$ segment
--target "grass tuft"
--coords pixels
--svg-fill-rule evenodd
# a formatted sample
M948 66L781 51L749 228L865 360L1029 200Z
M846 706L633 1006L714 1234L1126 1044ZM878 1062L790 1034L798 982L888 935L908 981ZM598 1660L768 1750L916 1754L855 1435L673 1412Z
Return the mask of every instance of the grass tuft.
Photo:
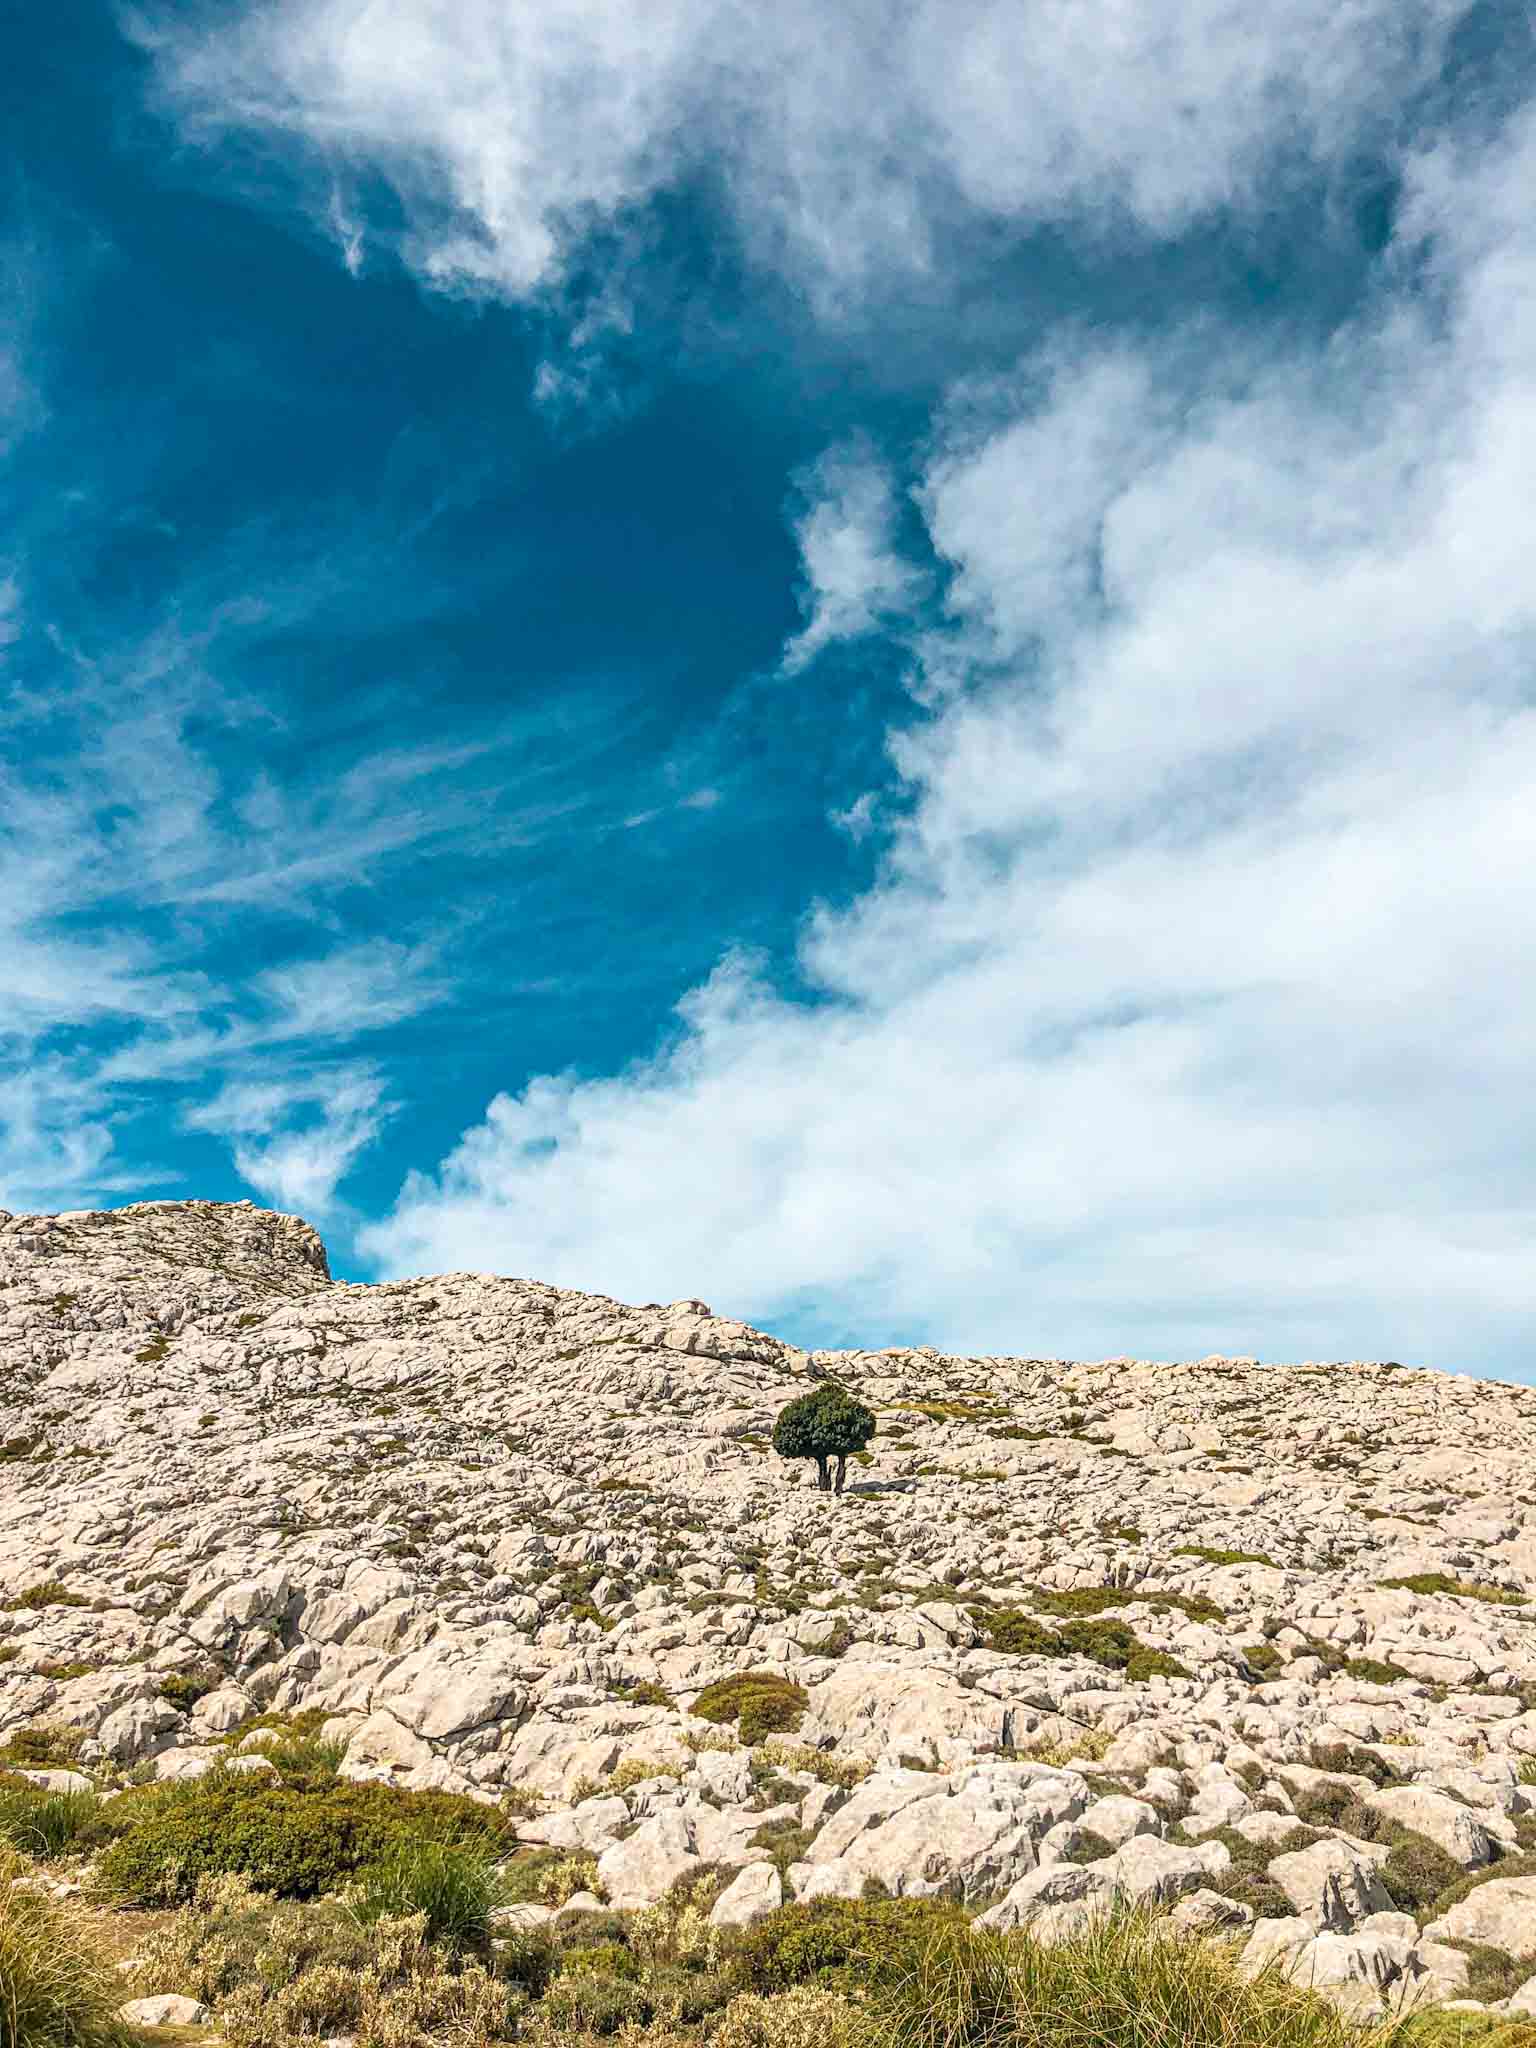
M23 1873L16 1857L0 1852L0 2042L7 2048L129 2048L129 2031L116 2017L123 1989L77 1917L14 1881Z
M1368 2048L1384 2048L1402 2036L1397 2026L1366 2031L1349 2023L1328 2002L1268 1971L1250 1980L1241 1975L1230 1949L1182 1937L1146 1914L1127 1914L1104 1918L1073 1938L1047 1947L1024 1934L998 1936L940 1926L903 1976L871 1991L872 2020L884 2048Z

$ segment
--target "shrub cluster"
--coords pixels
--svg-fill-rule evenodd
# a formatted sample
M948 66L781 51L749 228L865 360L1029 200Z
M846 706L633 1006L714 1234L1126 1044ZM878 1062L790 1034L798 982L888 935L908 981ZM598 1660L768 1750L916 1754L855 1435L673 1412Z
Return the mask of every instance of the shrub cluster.
M981 1611L978 1615L986 1630L987 1647L1007 1655L1055 1658L1079 1654L1110 1669L1121 1670L1133 1681L1142 1681L1158 1675L1185 1678L1191 1673L1174 1658L1145 1644L1127 1624L1100 1618L1069 1621L1057 1631L1047 1627L1034 1616L1016 1609Z
M782 1676L768 1671L750 1671L722 1679L704 1688L693 1702L693 1715L716 1724L735 1723L742 1742L751 1746L769 1736L797 1733L809 1703L805 1688Z
M748 1991L770 1994L805 1985L845 1989L870 1984L906 1970L924 1947L944 1929L968 1927L965 1913L951 1902L927 1899L842 1901L830 1899L785 1906L746 1932L734 1960L734 1972Z
M460 1795L336 1780L320 1786L214 1773L189 1785L156 1786L125 1794L107 1809L116 1837L100 1860L96 1880L105 1895L120 1902L164 1905L189 1899L203 1876L237 1872L276 1897L303 1899L338 1889L365 1868L384 1862L406 1837L479 1849L488 1855L508 1852L515 1840L510 1817Z
M220 2035L234 2048L285 2048L341 2033L377 2048L415 2048L427 2038L448 2036L461 2048L483 2048L510 2035L528 1995L509 1970L460 1956L450 1947L431 1942L425 1914L369 1921L332 1906L303 1908L264 1897L239 1876L202 1879L193 1904L147 1938L130 1983L139 1996L168 1990L193 1995L216 2007Z

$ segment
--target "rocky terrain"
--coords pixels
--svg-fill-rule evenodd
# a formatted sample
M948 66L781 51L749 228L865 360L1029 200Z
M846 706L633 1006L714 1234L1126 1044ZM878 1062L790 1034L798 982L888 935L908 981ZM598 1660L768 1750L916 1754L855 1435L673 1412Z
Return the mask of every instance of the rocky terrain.
M611 1905L641 1907L705 1864L737 1872L712 1909L719 1925L749 1921L787 1898L949 1895L980 1906L989 1925L1066 1929L1113 1895L1167 1902L1184 1925L1230 1932L1361 2010L1421 1995L1536 2015L1536 1391L1384 1365L948 1357L932 1350L807 1354L691 1301L633 1306L522 1280L458 1274L380 1285L334 1283L313 1229L248 1205L147 1203L109 1212L0 1218L0 1743L36 1729L79 1731L72 1767L106 1784L203 1773L258 1715L308 1713L343 1750L341 1774L523 1802L522 1840L589 1856ZM879 1432L839 1500L768 1447L777 1409L821 1379L837 1379L878 1413ZM767 1745L692 1710L718 1681L751 1672L781 1679Z

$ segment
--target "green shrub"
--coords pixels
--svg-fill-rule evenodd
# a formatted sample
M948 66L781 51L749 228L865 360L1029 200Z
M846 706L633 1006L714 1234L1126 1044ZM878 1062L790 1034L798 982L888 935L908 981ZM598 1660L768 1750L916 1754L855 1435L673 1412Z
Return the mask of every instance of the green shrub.
M1279 1569L1277 1562L1267 1554L1195 1545L1187 1545L1174 1548L1173 1555L1192 1557L1216 1566L1228 1566L1253 1563Z
M824 1750L770 1738L756 1749L754 1761L778 1770L807 1772L822 1783L851 1790L871 1774L874 1767L870 1761L861 1757L843 1758Z
M1209 1880L1209 1887L1223 1896L1249 1907L1260 1918L1287 1917L1295 1910L1279 1883L1266 1876L1267 1864L1275 1854L1305 1846L1316 1838L1308 1829L1297 1828L1273 1847L1255 1844L1231 1828L1224 1827L1201 1839L1218 1841L1229 1851L1230 1863L1224 1874Z
M840 1993L805 1985L769 1998L750 1993L739 1994L726 2008L713 2039L713 2048L853 2048L853 2043L867 2040L868 2029L858 2005Z
M539 2016L546 2026L563 2032L601 2036L613 2035L625 2027L642 2026L652 2017L652 2006L641 1986L628 1976L614 1974L583 1964L577 1968L566 1967L550 1985L539 2005Z
M1341 1744L1313 1744L1309 1752L1309 1761L1312 1767L1322 1771L1348 1773L1366 1778L1379 1789L1401 1782L1401 1775L1393 1765L1373 1751L1361 1745Z
M427 1940L425 1917L381 1918L368 1926L332 1904L301 1906L264 1897L237 1875L202 1879L192 1906L146 1933L127 1987L137 1996L175 1990L214 2005L219 2032L235 2048L297 2048L335 2034L352 2035L372 2048L424 2048L431 2039L451 2039L458 2048L483 2048L511 2033L522 1998L513 1968L499 1982L485 1968Z
M1243 1646L1241 1654L1248 1667L1259 1675L1261 1680L1268 1679L1282 1667L1285 1661L1283 1652L1273 1643L1264 1642L1256 1644Z
M92 1943L80 1919L33 1892L14 1885L22 1869L16 1858L0 1852L0 2048L129 2048L130 2031L115 2017L123 1996L121 1983Z
M986 1629L987 1647L1007 1655L1057 1657L1078 1654L1109 1668L1123 1670L1132 1681L1143 1681L1153 1676L1189 1677L1188 1671L1173 1658L1144 1644L1126 1624L1101 1618L1068 1621L1058 1632L1047 1628L1033 1616L1013 1609L991 1611L973 1610Z
M1456 1880L1445 1888L1433 1901L1436 1917L1468 1896L1483 1883L1493 1879L1520 1878L1536 1878L1536 1853L1505 1856L1495 1863L1470 1873L1458 1871Z
M1468 1959L1468 1978L1464 1996L1489 2004L1503 2000L1519 1989L1530 1973L1529 1963L1522 1963L1503 1950L1489 1945L1466 1942L1450 1943Z
M437 1791L414 1792L386 1785L337 1782L311 1786L216 1773L191 1785L146 1788L113 1801L110 1817L120 1834L100 1859L96 1878L104 1895L124 1903L165 1904L187 1900L203 1875L236 1872L278 1897L308 1898L340 1887L364 1869L387 1858L404 1835L505 1853L514 1842L507 1817L468 1798Z
M1347 1660L1342 1667L1346 1675L1362 1682L1386 1686L1391 1685L1400 1680L1410 1678L1411 1674L1402 1668L1388 1661L1367 1657L1356 1657Z
M1033 1615L1010 1609L997 1611L986 1617L986 1646L1005 1655L1054 1657L1062 1654L1061 1637Z
M467 1846L403 1836L377 1863L365 1868L345 1895L347 1906L364 1926L384 1918L408 1918L419 1913L425 1917L427 1937L459 1951L488 1948L492 1913L503 1900L503 1887L488 1855Z
M25 1768L70 1768L76 1765L84 1742L83 1730L63 1725L38 1723L11 1731L0 1750L0 1768L10 1765Z
M1069 1651L1085 1656L1107 1668L1123 1670L1131 1680L1142 1681L1156 1675L1185 1678L1191 1674L1177 1660L1142 1643L1126 1624L1100 1619L1066 1623L1061 1632L1062 1640Z
M579 1892L587 1891L600 1898L604 1896L594 1857L553 1849L540 1849L518 1854L503 1866L501 1876L504 1898L509 1903L538 1903L558 1908Z
M85 1846L98 1837L102 1803L92 1791L50 1792L22 1777L0 1774L0 1840L28 1855L40 1859L55 1857L74 1845Z
M968 1927L963 1911L950 1902L926 1899L845 1901L829 1899L785 1906L745 1932L731 1961L731 1972L744 1989L771 1994L809 1983L828 1988L857 1988L914 1968L925 1947L949 1927Z
M1137 1588L1097 1586L1062 1591L1035 1587L1029 1596L1035 1609L1058 1618L1090 1618L1134 1604L1141 1604L1158 1613L1178 1612L1193 1621L1218 1622L1225 1619L1225 1610L1201 1594L1181 1595Z
M40 1611L53 1606L84 1608L91 1606L90 1599L75 1593L60 1581L52 1580L36 1584L0 1607L0 1611Z
M1392 1827L1381 1838L1390 1844L1390 1853L1378 1873L1399 1910L1418 1913L1429 1907L1464 1876L1463 1866L1435 1842L1411 1829Z
M294 1732L274 1729L259 1731L254 1738L241 1741L242 1754L256 1753L268 1759L283 1777L296 1780L335 1779L346 1754L346 1738L325 1738L312 1731Z
M697 1717L718 1724L736 1723L741 1741L749 1746L770 1735L797 1733L809 1703L807 1692L798 1684L773 1672L753 1671L720 1680L703 1689L693 1703L692 1712Z
M614 1693L628 1705L653 1706L670 1709L674 1704L672 1697L665 1687L653 1680L641 1680L631 1681L619 1680L613 1687Z
M157 1688L161 1698L182 1712L188 1711L204 1697L219 1687L221 1680L217 1674L204 1674L168 1673L161 1677Z
M1418 1912L1434 1903L1463 1877L1462 1865L1430 1839L1376 1811L1341 1781L1315 1787L1294 1799L1298 1815L1310 1824L1330 1828L1389 1849L1378 1873L1399 1911Z
M1476 1599L1487 1603L1511 1606L1527 1605L1527 1596L1501 1587L1483 1582L1461 1580L1440 1572L1427 1572L1377 1581L1380 1588L1406 1590L1419 1595L1446 1595Z

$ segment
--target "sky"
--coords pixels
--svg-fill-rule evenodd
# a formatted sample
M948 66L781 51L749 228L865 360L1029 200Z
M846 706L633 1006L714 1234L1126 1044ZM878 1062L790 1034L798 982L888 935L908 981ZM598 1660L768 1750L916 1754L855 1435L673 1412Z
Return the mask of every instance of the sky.
M487 1269L648 1302L694 1297L800 1342L1089 1357L1385 1358L1536 1380L1536 31L1508 0L774 0L83 0L51 10L0 0L0 1205L14 1212L246 1197L311 1218L344 1278Z

